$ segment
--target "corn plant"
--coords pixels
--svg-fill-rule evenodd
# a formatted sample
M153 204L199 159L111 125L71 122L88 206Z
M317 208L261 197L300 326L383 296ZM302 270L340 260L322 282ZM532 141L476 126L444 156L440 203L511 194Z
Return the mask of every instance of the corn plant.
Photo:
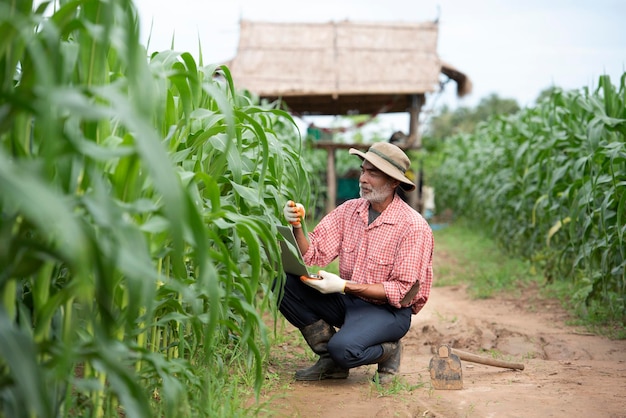
M617 89L607 76L600 77L597 89L584 88L579 91L554 90L550 97L535 107L526 109L512 116L494 118L477 128L474 134L449 138L446 144L446 158L439 170L436 184L439 207L450 207L462 215L491 227L493 233L507 250L531 260L535 266L541 266L548 281L563 279L574 283L577 290L572 298L582 314L591 315L591 311L606 321L615 320L623 324L626 320L626 246L624 242L626 225L626 73Z
M264 312L275 312L271 286L279 266L275 224L286 196L308 197L310 184L300 161L300 138L291 116L236 89L227 67L197 62L190 53L163 51L149 56L138 41L138 16L130 0L86 0L43 2L34 9L33 1L0 0L0 271L0 415L10 417L103 416L237 416L243 407L229 403L250 373L257 394L264 379L263 362L268 346L268 333L262 320Z

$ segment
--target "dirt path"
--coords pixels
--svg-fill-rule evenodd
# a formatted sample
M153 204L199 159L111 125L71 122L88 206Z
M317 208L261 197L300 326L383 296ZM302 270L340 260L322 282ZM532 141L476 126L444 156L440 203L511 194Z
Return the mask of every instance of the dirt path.
M272 417L548 417L626 417L626 341L612 341L601 337L589 335L565 324L566 315L556 303L538 299L528 294L520 299L497 298L485 300L470 300L463 287L433 287L431 298L422 312L413 318L411 329L405 338L401 374L405 387L388 394L379 392L369 381L376 367L370 366L353 369L348 380L306 383L292 381L293 371L310 363L310 358L305 358L303 347L288 342L295 341L298 331L290 328L293 338L273 349L273 370L280 382L273 385L276 389L264 394L264 399L271 399ZM491 352L503 359L524 363L523 372L463 362L462 369L464 386L462 390L433 390L428 367L433 349L443 342L472 353Z

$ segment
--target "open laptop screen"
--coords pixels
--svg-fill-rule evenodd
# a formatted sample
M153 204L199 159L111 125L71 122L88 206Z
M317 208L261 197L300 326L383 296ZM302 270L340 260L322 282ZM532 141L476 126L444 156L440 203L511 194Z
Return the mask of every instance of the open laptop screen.
M294 235L290 227L280 225L276 225L278 230L285 239L280 241L281 257L283 268L285 272L298 276L311 276L304 262Z

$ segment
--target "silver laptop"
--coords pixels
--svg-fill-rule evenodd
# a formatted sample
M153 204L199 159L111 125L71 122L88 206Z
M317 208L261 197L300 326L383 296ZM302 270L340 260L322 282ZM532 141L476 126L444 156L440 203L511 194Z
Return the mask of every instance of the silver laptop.
M284 240L279 241L281 252L281 258L284 272L299 276L306 276L315 278L317 275L310 273L307 268L303 260L303 258L296 241L295 237L291 228L283 225L277 225L278 230L284 238Z

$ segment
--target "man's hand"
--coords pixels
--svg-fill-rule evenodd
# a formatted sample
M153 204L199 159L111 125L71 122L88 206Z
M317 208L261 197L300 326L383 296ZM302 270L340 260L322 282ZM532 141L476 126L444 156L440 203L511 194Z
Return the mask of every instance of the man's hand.
M303 221L305 216L305 211L304 206L300 203L296 203L290 199L283 208L283 212L286 219L294 228L301 228L301 221Z
M312 278L305 276L300 277L303 282L309 286L315 289L324 294L335 293L344 293L345 288L347 281L332 273L321 270L319 273L320 278Z

